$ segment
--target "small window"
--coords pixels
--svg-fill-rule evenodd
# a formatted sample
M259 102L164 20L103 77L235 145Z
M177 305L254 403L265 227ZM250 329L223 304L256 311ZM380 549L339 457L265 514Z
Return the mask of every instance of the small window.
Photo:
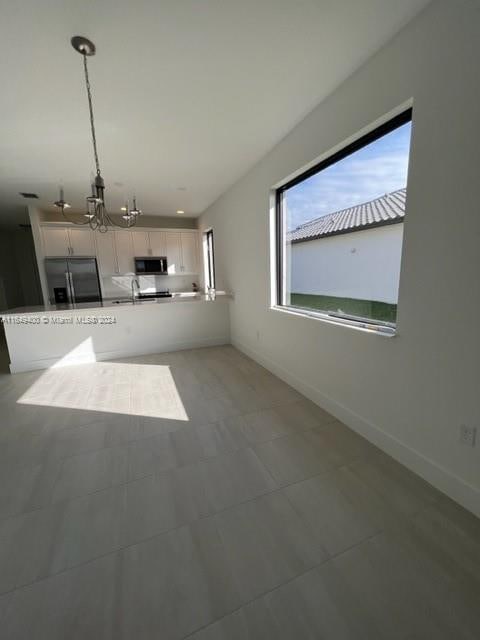
M396 325L398 294L405 210L412 113L411 108L348 146L283 186L276 190L276 305L297 311L370 327L393 333Z
M214 249L213 228L204 233L204 249L205 271L205 280L206 290L215 289L215 270Z

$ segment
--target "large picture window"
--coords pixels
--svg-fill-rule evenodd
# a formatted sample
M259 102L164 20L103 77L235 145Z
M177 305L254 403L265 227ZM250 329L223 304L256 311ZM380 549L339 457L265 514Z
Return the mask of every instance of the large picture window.
M398 294L406 199L412 113L410 108L276 190L276 305L311 314L315 314L392 333L396 325Z

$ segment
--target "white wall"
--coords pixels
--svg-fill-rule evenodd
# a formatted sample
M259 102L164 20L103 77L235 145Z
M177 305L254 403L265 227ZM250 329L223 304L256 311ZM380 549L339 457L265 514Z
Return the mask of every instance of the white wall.
M185 217L184 215L168 216L142 214L141 219L141 227L144 228L197 229L198 218ZM41 211L40 222L66 222L65 218L59 210L52 210L50 211ZM74 220L78 222L84 222L84 213L72 214L68 212L68 220ZM111 217L121 225L123 221L120 215L113 214Z
M23 302L20 278L16 268L15 255L14 247L11 238L11 233L3 230L0 234L0 309L6 309L12 306L17 306Z
M468 0L441 0L432 4L319 106L246 175L203 214L200 227L214 227L218 287L233 291L236 299L231 305L231 341L260 361L458 501L480 514L480 443L473 449L458 444L459 424L480 425L479 407L480 385L480 286L480 236L479 185L480 93L480 13L478 3ZM397 336L391 338L269 309L269 189L413 97L413 130L399 298Z
M27 305L40 304L42 299L32 237L30 230L2 229L0 233L0 310Z
M43 301L33 239L31 229L29 228L11 232L11 237L15 252L15 260L16 268L21 284L21 288L23 296L22 305L33 305L42 304Z
M297 243L291 245L289 265L291 272L290 286L293 293L318 294L384 302L397 304L403 230L403 223L391 225Z

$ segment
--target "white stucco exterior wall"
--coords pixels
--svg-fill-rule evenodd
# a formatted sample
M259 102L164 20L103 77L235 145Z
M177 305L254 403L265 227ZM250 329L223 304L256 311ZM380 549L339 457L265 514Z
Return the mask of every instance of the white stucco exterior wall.
M403 233L403 222L392 225L292 244L290 253L291 293L315 294L385 302L397 304Z

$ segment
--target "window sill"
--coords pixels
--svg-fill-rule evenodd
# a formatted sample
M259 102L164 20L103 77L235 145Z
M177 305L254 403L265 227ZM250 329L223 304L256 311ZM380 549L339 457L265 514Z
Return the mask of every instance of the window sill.
M397 332L395 328L385 325L368 324L368 322L353 320L331 316L325 313L300 309L299 308L275 305L271 305L270 310L290 315L297 316L352 329L366 333L373 334L383 337L392 338L396 336Z

